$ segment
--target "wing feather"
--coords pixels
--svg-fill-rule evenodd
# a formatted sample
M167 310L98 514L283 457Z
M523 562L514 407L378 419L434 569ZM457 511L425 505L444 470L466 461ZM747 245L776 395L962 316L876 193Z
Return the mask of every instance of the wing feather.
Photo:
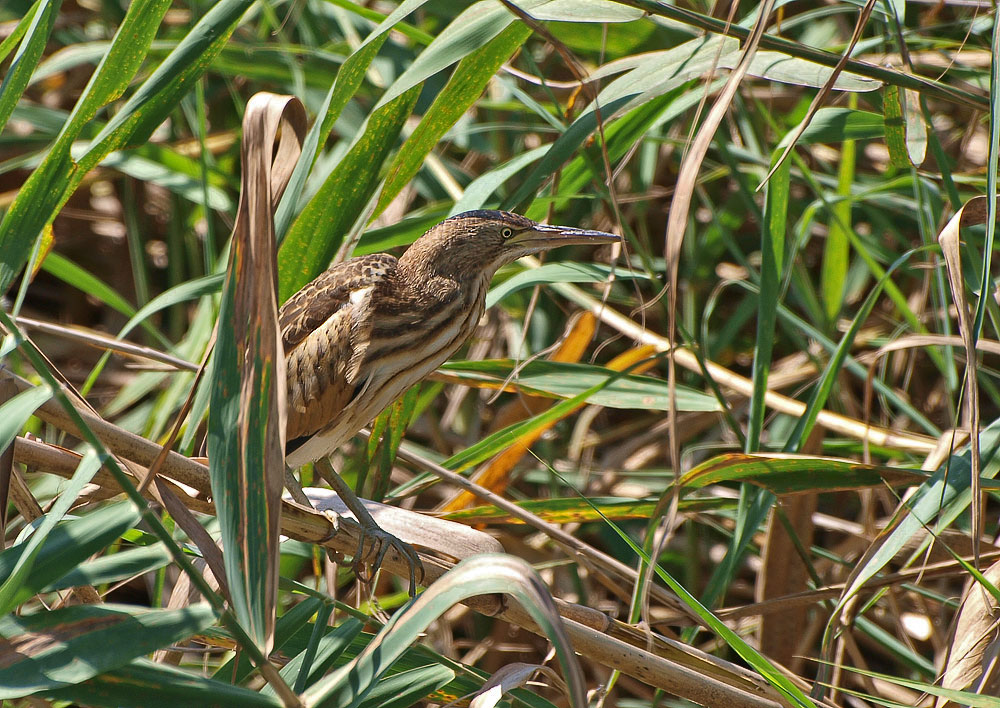
M375 285L396 267L397 259L389 254L373 254L352 259L331 267L291 297L281 308L279 314L279 324L282 334L284 347L287 352L299 343L336 312L351 303L352 294L367 287Z
M287 363L289 411L286 431L290 447L296 439L311 435L338 418L365 381L364 363L373 326L372 295L395 267L396 259L386 253L356 258L331 268L290 299L281 309L279 316Z

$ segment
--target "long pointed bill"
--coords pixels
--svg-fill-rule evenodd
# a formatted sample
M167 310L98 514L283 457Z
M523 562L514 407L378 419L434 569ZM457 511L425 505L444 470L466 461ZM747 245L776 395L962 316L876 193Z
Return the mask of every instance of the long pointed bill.
M532 253L565 245L590 245L615 243L620 241L620 237L609 233L572 227L543 225L539 224L532 229L516 235L508 241Z

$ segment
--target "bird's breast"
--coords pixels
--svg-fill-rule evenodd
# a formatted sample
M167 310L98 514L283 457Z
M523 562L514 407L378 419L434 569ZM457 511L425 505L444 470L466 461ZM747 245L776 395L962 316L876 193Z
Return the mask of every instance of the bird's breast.
M445 361L471 336L483 312L485 293L480 297L478 292L462 293L435 301L409 311L377 313L373 326L373 336L367 359L386 378L402 376L399 387L401 392Z
M289 355L290 415L288 437L310 435L315 437L287 459L297 465L335 450L403 393L441 365L465 343L474 331L484 311L486 284L476 282L470 287L453 289L419 300L387 299L374 303L363 356L355 373L346 361L359 345L349 336L353 329L350 307L341 311L310 336L309 345L313 352L301 347ZM317 347L323 347L325 356L317 356Z

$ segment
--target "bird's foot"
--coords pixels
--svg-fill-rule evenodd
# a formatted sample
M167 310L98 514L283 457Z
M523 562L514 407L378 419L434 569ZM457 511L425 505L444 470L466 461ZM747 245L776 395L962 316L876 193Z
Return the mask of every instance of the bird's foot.
M358 548L353 560L353 568L359 580L366 583L371 582L383 563L386 554L390 548L394 548L400 556L407 560L409 567L409 595L414 598L417 581L418 569L421 583L424 577L424 569L419 556L411 544L405 542L382 528L373 520L359 520L361 531ZM375 562L368 564L365 553L365 541L370 538L373 542L372 551L375 555ZM370 570L366 570L365 565L369 566Z
M316 461L315 469L336 493L347 508L354 516L360 526L361 532L358 549L353 559L353 567L358 578L365 582L369 582L380 567L389 548L394 547L399 554L407 560L409 567L409 593L412 598L415 594L416 584L416 571L419 567L421 582L424 576L424 569L418 555L411 545L402 541L379 526L368 509L355 493L336 472L326 457ZM376 543L372 547L376 556L370 576L364 569L365 554L364 549L366 536L372 537Z
M341 515L331 509L320 510L323 515L331 524L331 529L327 536L319 541L320 547L324 549L329 559L333 562L338 564L342 564L344 559L343 554L331 548L325 546L325 543L330 540L340 532L341 520Z

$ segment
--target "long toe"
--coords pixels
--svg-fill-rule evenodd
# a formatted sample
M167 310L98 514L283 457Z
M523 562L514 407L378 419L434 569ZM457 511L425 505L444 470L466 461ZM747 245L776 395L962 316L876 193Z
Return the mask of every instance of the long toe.
M355 571L360 579L366 578L372 579L380 568L390 547L395 549L399 555L407 560L409 567L409 593L411 597L415 596L417 569L422 581L424 576L424 569L418 554L411 544L405 542L375 524L362 523L361 543L358 553L355 557ZM372 551L376 557L371 564L370 573L363 576L362 568L365 564L364 543L366 537L371 538L373 542Z

